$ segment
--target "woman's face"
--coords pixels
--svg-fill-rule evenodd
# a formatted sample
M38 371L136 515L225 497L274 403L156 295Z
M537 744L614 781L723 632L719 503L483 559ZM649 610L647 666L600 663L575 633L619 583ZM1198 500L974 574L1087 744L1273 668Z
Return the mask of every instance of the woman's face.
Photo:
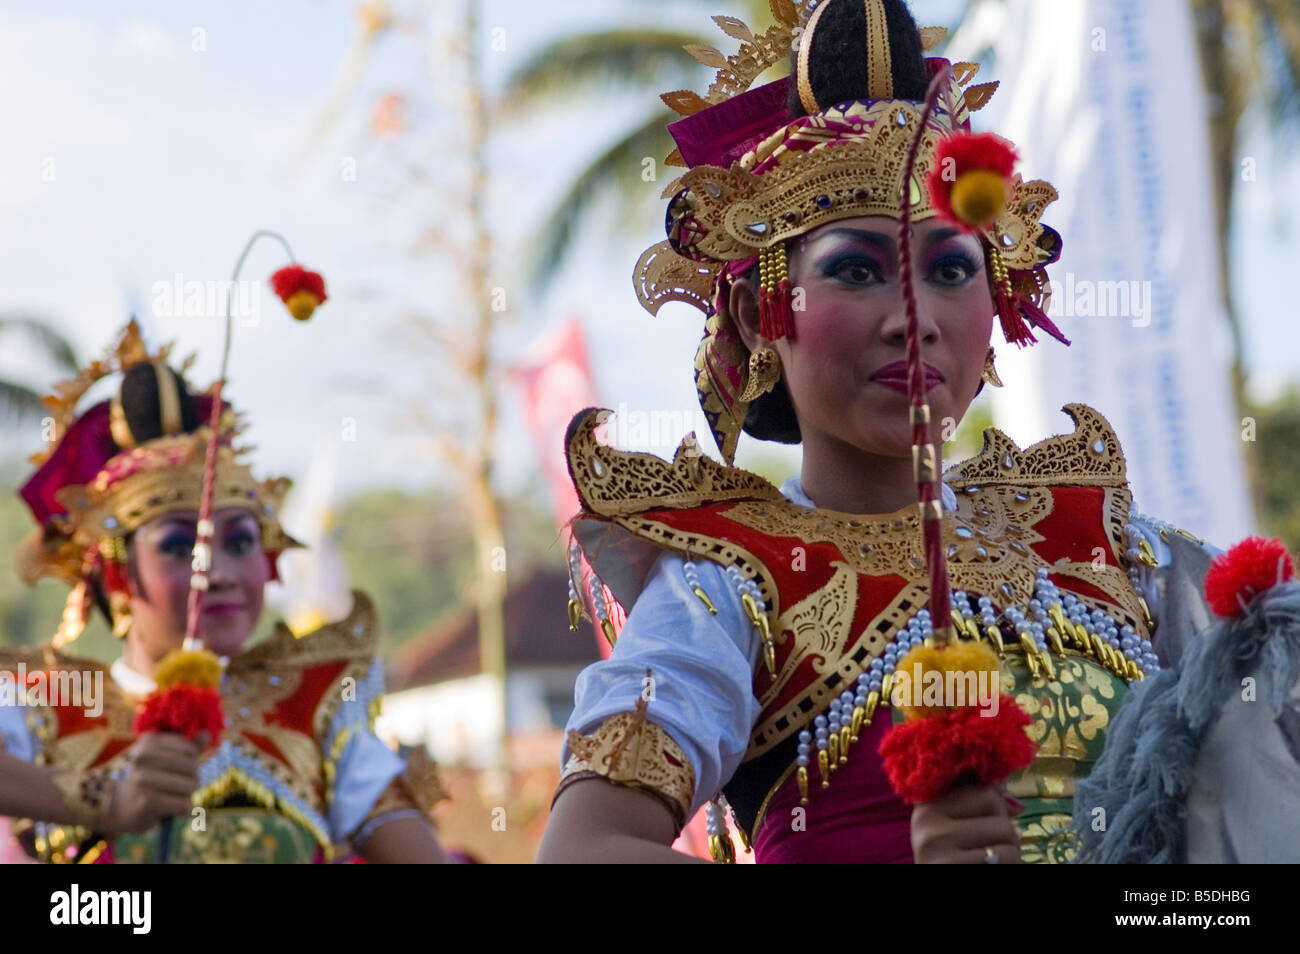
M905 386L906 366L884 370L906 359L905 337L906 319L897 252L898 222L890 217L874 216L840 220L824 225L792 243L791 286L804 292L803 310L794 311L795 338L775 342L804 440L842 442L874 455L911 456L911 437ZM994 315L980 240L934 218L913 225L912 242L913 273L923 360L927 366L928 400L936 439L940 439L947 419L952 419L949 437L977 391L991 335Z
M129 549L131 564L131 606L134 619L133 637L142 641L151 656L158 658L180 645L184 639L197 514L191 511L159 516L136 530ZM200 631L207 649L225 657L238 653L261 615L265 585L270 578L270 567L261 543L261 527L255 514L240 508L227 508L214 513L213 555L208 590L204 599Z

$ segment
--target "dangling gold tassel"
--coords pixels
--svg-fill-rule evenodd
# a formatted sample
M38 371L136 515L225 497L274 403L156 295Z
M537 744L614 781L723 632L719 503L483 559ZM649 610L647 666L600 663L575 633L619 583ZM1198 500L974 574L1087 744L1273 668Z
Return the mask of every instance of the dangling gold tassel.
M52 640L53 649L60 649L77 639L84 630L88 613L88 584L83 580L72 589L67 598L60 625Z
M113 618L113 635L119 639L125 639L133 624L133 617L130 607L130 598L125 593L114 592L110 594L109 600Z
M794 337L794 331L791 288L788 275L787 257L784 243L779 243L774 246L759 251L760 282L759 299L760 333L766 340L773 341L787 336Z

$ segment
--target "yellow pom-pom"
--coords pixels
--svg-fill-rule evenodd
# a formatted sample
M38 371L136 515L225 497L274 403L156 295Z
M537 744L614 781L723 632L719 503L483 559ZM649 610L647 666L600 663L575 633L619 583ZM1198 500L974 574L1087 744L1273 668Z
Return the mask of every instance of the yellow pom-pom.
M960 641L940 646L919 646L912 649L896 664L893 686L893 701L908 720L949 711L960 706L981 704L981 695L995 694L1000 691L1000 670L997 657L990 647L979 641Z
M953 213L965 223L976 226L991 222L1005 207L1008 199L1006 178L997 172L989 169L974 169L958 176L952 187L950 199Z
M302 290L290 295L285 301L286 306L294 319L301 321L307 321L320 303L320 299L310 291Z
M155 670L155 681L160 689L175 685L186 685L202 688L216 688L219 684L221 676L221 664L219 658L209 650L187 650L179 649L167 654L158 664Z

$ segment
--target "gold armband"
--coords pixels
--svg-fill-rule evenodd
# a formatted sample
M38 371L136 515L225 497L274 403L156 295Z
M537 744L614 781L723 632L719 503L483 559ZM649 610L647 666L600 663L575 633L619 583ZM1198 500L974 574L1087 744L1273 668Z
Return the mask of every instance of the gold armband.
M645 718L645 702L639 701L635 711L620 713L605 720L593 733L584 736L572 731L567 736L570 755L557 788L556 799L568 785L585 778L600 777L614 783L643 790L659 797L671 811L678 831L684 826L694 794L694 775L692 767L684 752L668 733Z
M434 805L449 797L440 780L436 765L422 746L408 754L404 771L392 780L380 795L362 823L361 828L383 816L397 811L416 809L428 820Z
M113 798L113 783L106 767L83 772L77 772L64 769L56 769L52 777L55 785L61 794L64 805L71 811L76 825L92 831L102 831L106 829Z

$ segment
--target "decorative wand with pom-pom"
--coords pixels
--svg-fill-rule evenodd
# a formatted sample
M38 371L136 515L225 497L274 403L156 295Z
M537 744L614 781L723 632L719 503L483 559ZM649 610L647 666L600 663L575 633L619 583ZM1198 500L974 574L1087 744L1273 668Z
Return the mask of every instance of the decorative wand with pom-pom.
M225 722L219 689L222 672L221 659L203 646L200 630L203 602L209 585L214 529L212 513L223 406L221 395L227 376L232 336L234 295L230 296L227 310L224 345L219 376L213 389L202 489L193 555L184 644L159 661L156 673L157 687L142 703L134 724L137 734L161 731L178 732L193 741L201 732L208 732L211 745L217 745ZM280 241L291 263L271 276L272 288L296 320L305 321L327 297L322 276L298 265L286 240L275 232L260 230L249 239L236 262L231 281L232 288L253 245L264 236ZM165 865L170 854L173 820L167 817L160 826L157 844L157 862Z
M1000 685L998 659L982 641L958 641L952 621L948 575L942 535L943 524L940 446L932 440L930 407L927 401L912 266L910 189L903 187L899 223L899 265L906 312L906 354L914 468L929 581L932 637L903 657L897 664L893 689L906 721L888 731L879 749L894 790L908 803L934 801L957 783L999 784L1032 761L1035 747L1023 729L1030 720L1009 695L999 695L997 708L990 711L977 705L922 705L923 687L937 679L946 687L955 683L948 673L965 674ZM940 141L933 172L927 181L933 207L964 230L972 232L991 221L1006 204L1015 154L1003 140L961 132ZM948 70L939 70L931 81L903 171L902 183L911 183L922 136L941 92L951 81ZM1021 338L1021 331L1002 318L1009 340Z

